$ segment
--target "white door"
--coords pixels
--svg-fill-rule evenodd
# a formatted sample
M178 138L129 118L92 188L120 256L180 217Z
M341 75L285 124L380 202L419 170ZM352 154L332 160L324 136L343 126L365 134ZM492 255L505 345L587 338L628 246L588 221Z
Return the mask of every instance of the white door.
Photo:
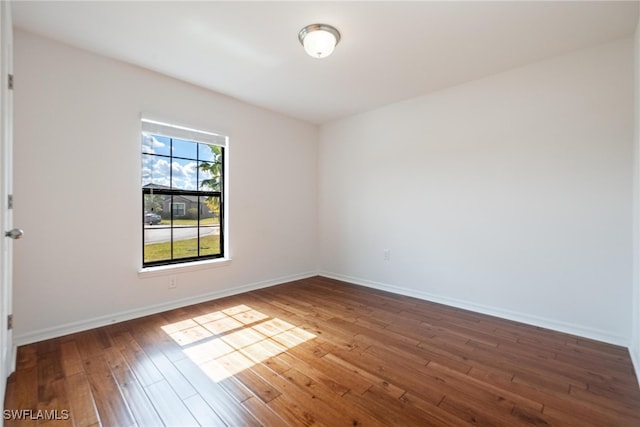
M4 1L0 3L0 146L0 223L2 227L0 238L0 353L0 398L3 403L6 389L6 378L15 369L12 338L8 317L12 312L12 254L13 238L20 237L18 230L13 230L12 215L10 200L12 193L12 110L13 106L12 92L9 88L9 77L12 73L12 25L9 2Z

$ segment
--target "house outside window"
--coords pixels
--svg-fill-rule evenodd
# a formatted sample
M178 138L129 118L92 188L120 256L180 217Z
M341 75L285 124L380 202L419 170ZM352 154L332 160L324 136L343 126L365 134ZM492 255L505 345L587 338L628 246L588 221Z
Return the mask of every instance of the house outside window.
M182 263L224 257L224 207L225 197L224 190L225 150L228 138L222 135L181 127L142 118L142 188L143 220L143 267Z

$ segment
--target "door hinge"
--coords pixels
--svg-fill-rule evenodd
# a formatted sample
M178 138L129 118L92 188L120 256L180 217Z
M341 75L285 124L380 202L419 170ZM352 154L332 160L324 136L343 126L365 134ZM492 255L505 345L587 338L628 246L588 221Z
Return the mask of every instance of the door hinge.
M14 78L13 74L9 74L8 77L8 88L9 90L13 90L14 88Z
M12 330L13 328L13 314L11 314L7 316L7 328L8 330Z
M7 205L7 209L13 209L13 195L8 195Z

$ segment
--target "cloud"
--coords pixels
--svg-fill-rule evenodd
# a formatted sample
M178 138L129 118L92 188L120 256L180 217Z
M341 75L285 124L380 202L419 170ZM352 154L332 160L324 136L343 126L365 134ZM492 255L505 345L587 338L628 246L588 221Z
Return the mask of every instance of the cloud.
M173 181L172 188L191 190L197 190L197 185L196 179L197 175L197 162L186 160L176 159L170 164L167 158L149 155L143 155L142 168L142 185L153 184L169 187Z
M173 188L177 188L189 190L196 190L197 163L194 161L174 160L171 166L172 170Z
M170 187L170 168L169 161L161 157L151 156L143 156L142 167L142 184L143 186L150 183Z
M161 152L167 150L162 150L166 145L166 144L158 140L154 135L144 132L142 134L142 150L144 153L155 154L158 152L155 150L160 150Z

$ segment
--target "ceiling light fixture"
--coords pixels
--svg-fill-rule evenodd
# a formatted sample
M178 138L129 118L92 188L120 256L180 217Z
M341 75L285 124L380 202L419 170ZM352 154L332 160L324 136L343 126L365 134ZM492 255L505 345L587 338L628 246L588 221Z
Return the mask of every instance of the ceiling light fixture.
M306 52L311 56L315 58L324 58L328 56L333 52L341 37L339 31L335 28L326 24L311 24L301 29L298 35L298 39L303 46Z

